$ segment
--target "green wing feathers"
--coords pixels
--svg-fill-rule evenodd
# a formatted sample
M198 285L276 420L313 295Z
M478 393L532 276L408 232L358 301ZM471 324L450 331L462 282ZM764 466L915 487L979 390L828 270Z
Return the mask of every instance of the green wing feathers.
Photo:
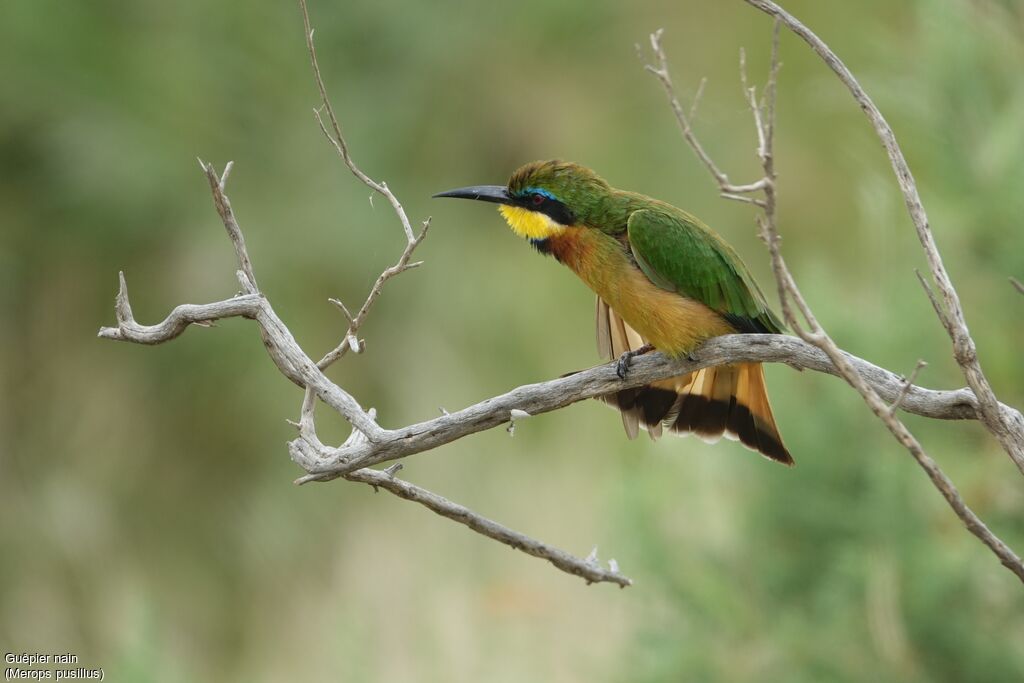
M628 219L628 237L631 250L639 267L654 285L699 301L721 314L741 332L780 333L784 327L768 307L764 297L742 261L732 248L697 219L673 207L671 211L650 209L634 211Z

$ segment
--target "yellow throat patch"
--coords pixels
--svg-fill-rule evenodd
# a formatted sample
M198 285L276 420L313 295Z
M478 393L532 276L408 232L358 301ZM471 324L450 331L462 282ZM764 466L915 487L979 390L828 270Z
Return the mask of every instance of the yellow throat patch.
M502 204L497 208L515 234L531 239L546 239L565 230L565 226L560 225L545 214L529 210L525 208Z

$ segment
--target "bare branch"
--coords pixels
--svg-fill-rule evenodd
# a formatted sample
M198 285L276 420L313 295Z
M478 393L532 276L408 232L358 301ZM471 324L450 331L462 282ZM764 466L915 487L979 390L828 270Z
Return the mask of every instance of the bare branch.
M659 353L651 353L634 359L626 380L619 380L613 362L546 382L521 386L507 393L421 423L389 431L384 439L372 445L345 445L333 451L320 464L320 469L298 480L302 483L426 451L474 433L509 423L512 410L522 410L534 415L552 411L585 399L718 365L746 362L780 362L798 368L839 375L840 371L826 353L806 342L785 335L729 335L709 340L691 354L693 359L670 359ZM900 404L906 412L939 419L972 419L975 414L970 390L936 391L911 386ZM895 401L906 385L902 377L841 351L841 360L889 401Z
M577 557L555 547L536 540L480 515L470 509L394 476L401 464L397 464L382 471L366 468L343 474L345 479L366 484L378 489L383 489L401 498L421 504L437 514L459 523L480 534L528 554L546 560L562 571L585 579L588 583L609 582L624 587L632 585L631 580L614 569L605 569L597 564ZM293 460L305 467L318 459L315 445L304 439L298 439L289 444Z
M743 195L739 195L726 192L720 192L720 197L726 199L732 200L744 203L749 203L762 208L766 207L764 200L756 197L750 197Z
M745 334L719 337L709 340L691 354L692 359L673 360L658 353L645 354L633 360L626 380L619 380L612 364L599 366L541 384L528 385L454 413L446 412L437 419L392 432L395 439L408 439L414 432L449 431L458 423L487 421L493 427L509 421L512 410L524 410L532 415L553 410L584 399L717 365L745 362L770 362L835 375L840 375L829 357L809 343L784 335L753 335ZM176 307L165 320L151 326L140 325L131 319L114 327L101 327L98 337L150 345L163 343L177 337L191 324L235 317L254 319L260 324L269 317L276 317L266 299L260 295L242 295L223 301L200 305L187 304ZM900 407L907 412L935 419L977 419L973 393L966 389L939 391L912 386L905 393ZM893 401L903 392L906 383L899 375L842 351L844 359L886 400ZM267 328L275 346L287 347L289 342L277 325ZM443 439L443 444L488 427L479 427ZM1016 412L1013 408L1000 404L1010 417Z
M125 311L131 312L122 275L122 288L118 296L118 325L114 327L102 327L97 335L102 338L152 345L163 343L180 335L189 325L234 317L241 317L255 320L261 329L269 355L284 375L302 387L311 387L318 397L344 417L357 429L365 433L371 442L379 440L385 433L359 405L354 398L327 378L301 349L288 329L276 314L265 297L260 294L245 294L222 301L200 305L187 304L176 307L165 320L152 326L140 325L132 318L121 319ZM240 278L248 277L239 270Z
M1019 293L1024 294L1024 283L1022 283L1014 277L1010 276L1009 280L1011 284Z
M766 153L766 139L767 135L761 113L761 107L758 102L756 95L756 88L748 85L746 65L746 57L744 48L740 48L739 55L739 64L741 83L744 95L752 113L758 138L757 152L759 159L764 160Z
M364 173L354 162L327 92L319 66L313 38L313 31L306 1L299 0L303 21L307 48L314 77L321 99L321 106L313 112L323 134L332 144L341 158L356 178L388 200L399 219L406 237L407 244L398 261L381 273L358 312L354 317L338 299L330 300L343 311L349 323L348 329L338 345L319 360L318 367L325 369L342 357L350 349L361 350L357 335L370 310L382 291L384 284L393 277L418 266L422 262L410 262L413 253L425 237L430 223L430 218L425 219L419 234L415 234L404 208L385 182L377 182ZM330 131L322 117L321 111L326 111L331 125ZM370 200L372 206L372 194Z
M691 121L695 120L700 100L702 96L707 83L707 78L702 76L695 93L691 105L688 119Z
M545 559L562 571L585 579L588 583L609 582L625 587L632 585L631 580L614 569L604 569L599 565L579 558L557 548L530 538L496 522L480 516L467 508L405 481L371 469L362 469L345 476L347 480L360 482L384 489L400 497L423 505L435 513L464 525L476 532L535 557Z
M943 321L952 342L954 356L971 388L977 396L982 413L982 422L1024 474L1024 421L1007 421L998 407L998 401L981 367L976 351L976 345L968 329L959 297L946 270L936 243L912 173L891 128L877 107L842 61L821 39L794 17L770 0L744 0L750 5L774 17L807 43L846 86L873 126L888 155L910 216L930 267L932 277L944 304L944 308L949 324Z
M114 327L102 327L97 335L101 338L133 342L150 345L160 344L175 338L185 331L189 325L205 323L231 317L255 318L259 309L261 296L257 294L242 295L234 298L205 305L183 304L173 309L166 319L156 325L148 326L138 324L132 317L123 272L120 276L121 285L116 308L118 325Z
M762 158L772 159L773 153L773 145L776 101L778 74L781 67L781 62L779 58L779 42L781 23L777 18L774 23L772 41L769 76L764 89L761 107L765 110L766 131L765 140L766 144L763 150Z
M966 504L954 485L895 414L897 408L905 403L912 390L912 381L903 382L892 401L892 407L886 405L879 392L839 348L819 323L800 291L781 254L779 234L776 221L776 177L772 148L775 123L775 93L779 68L778 49L779 21L793 28L785 13L771 2L759 0L745 0L758 7L771 6L776 19L773 32L770 74L763 102L758 104L754 88L747 84L745 54L740 52L740 75L744 93L753 115L758 141L757 151L764 172L762 215L757 217L758 231L768 247L785 320L803 340L817 347L827 356L836 372L858 392L869 407L914 458L970 532L978 537L999 559L1024 582L1024 563L1002 540L995 536ZM1000 425L1024 424L1024 420L1017 411L1010 409L1005 419L996 400L996 406L985 407L984 420L989 429L996 419ZM661 34L653 34L652 44L662 66L661 72L655 71L673 100L671 85L658 40ZM698 155L721 185L721 171L700 151ZM806 323L806 329L796 317L793 305ZM958 303L947 298L947 308ZM817 41L815 36L796 22L805 31ZM1011 448L1007 450L1017 463ZM1024 467L1024 458L1017 465ZM1000 413L993 419L993 411ZM938 302L933 300L938 313ZM679 114L678 106L672 109Z
M692 130L690 117L685 113L676 93L669 73L666 55L661 45L663 29L659 29L650 35L650 42L657 65L645 65L645 69L658 79L665 91L683 137L715 179L724 197L734 199L739 195L759 190L761 181L744 185L733 185L725 174L717 166L701 144ZM696 110L698 101L703 91L705 79L702 80L691 108L691 117Z
M252 286L248 288L242 287L251 294L259 291L252 264L247 251L243 234L234 215L230 202L225 193L227 180L234 163L229 161L226 166L223 175L219 176L212 164L205 163L199 158L199 163L207 178L212 192L216 209L223 222L236 253L241 268Z
M340 307L349 320L349 328L342 342L318 361L318 365L321 369L325 369L342 357L351 346L348 342L355 337L359 329L366 319L373 305L381 293L386 282L392 278L408 270L419 266L421 262L409 263L410 259L414 251L426 236L430 222L429 217L423 224L422 231L407 244L398 261L392 266L386 269L380 274L359 311L353 317L340 301L335 299L330 302Z
M916 267L914 271L926 295L930 302L937 317L947 332L951 332L953 323L946 313L938 299L932 287L924 276Z
M334 298L329 298L328 300L331 304L336 306L343 314L350 325L353 321L353 316L343 302L338 299Z

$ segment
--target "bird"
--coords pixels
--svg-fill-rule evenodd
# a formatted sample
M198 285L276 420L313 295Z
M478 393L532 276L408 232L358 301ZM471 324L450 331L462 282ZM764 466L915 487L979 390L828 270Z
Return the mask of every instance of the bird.
M495 203L511 230L539 251L568 267L595 293L598 353L607 360L617 360L617 373L624 379L632 357L655 349L671 357L684 357L709 338L729 334L770 334L783 332L784 326L769 306L745 264L730 245L695 216L668 203L641 194L615 189L589 168L572 162L552 160L527 163L514 172L506 185L475 185L437 193L434 198L459 198ZM794 461L781 438L767 394L761 363L738 363L708 368L599 397L620 411L627 436L633 440L642 426L654 440L667 431L681 435L694 434L712 444L724 435L776 462L792 465Z

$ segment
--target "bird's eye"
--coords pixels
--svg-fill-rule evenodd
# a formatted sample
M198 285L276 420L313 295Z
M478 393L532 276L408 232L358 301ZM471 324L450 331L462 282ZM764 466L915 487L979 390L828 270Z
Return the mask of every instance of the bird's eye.
M544 203L545 196L539 193L532 193L530 199L531 203L535 206L539 206Z

